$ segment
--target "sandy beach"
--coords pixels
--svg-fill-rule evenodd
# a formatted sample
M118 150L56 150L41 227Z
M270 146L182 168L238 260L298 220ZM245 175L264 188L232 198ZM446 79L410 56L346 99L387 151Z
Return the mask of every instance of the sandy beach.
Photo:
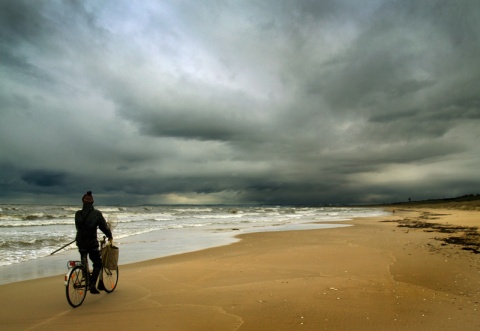
M0 286L0 324L3 330L80 330L87 326L109 330L313 330L480 330L480 267L479 242L480 211L439 208L424 208L407 207L401 210L399 206L388 216L358 219L346 222L350 227L315 230L242 234L241 241L230 245L138 263L120 266L120 277L118 287L112 294L88 295L82 306L73 310L65 299L64 275L8 284Z

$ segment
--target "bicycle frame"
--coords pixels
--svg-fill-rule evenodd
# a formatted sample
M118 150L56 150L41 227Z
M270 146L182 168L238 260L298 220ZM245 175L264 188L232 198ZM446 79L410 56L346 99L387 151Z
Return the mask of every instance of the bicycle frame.
M91 275L89 268L88 255L86 251L84 253L80 252L81 256L81 260L80 261L76 260L71 260L67 262L67 266L68 270L66 275L65 276L65 286L67 286L72 271L75 266L79 266L84 268L85 275ZM106 237L104 235L103 238L100 242L101 246L100 247L100 251L102 250L105 245L106 241ZM90 286L90 277L86 277L86 282L87 290ZM102 273L98 276L102 279Z
M65 276L65 283L67 300L71 306L75 308L80 306L83 302L90 287L90 279L91 275L89 267L88 255L86 251L81 251L81 260L72 260L68 261L67 266L68 270ZM116 268L111 270L102 266L101 271L99 275L99 279L102 285L102 290L108 293L112 293L116 288L118 280L118 265ZM101 249L103 249L106 244L105 235L100 242L101 244Z

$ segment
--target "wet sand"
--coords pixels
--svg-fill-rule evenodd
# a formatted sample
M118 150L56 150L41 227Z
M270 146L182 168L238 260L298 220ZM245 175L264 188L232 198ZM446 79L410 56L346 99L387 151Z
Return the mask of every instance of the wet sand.
M255 233L240 236L241 241L229 245L127 265L121 265L118 288L112 294L88 295L82 306L73 310L66 301L62 275L0 286L0 324L3 330L44 330L61 329L80 330L87 326L109 330L137 329L144 330L480 330L480 259L478 243L478 227L480 223L480 210L428 209L412 208L396 210L392 215L344 222L353 227L299 231Z

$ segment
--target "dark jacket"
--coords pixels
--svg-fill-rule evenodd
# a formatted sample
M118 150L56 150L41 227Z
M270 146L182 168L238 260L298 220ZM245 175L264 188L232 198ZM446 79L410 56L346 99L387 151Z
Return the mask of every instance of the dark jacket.
M84 204L83 209L76 212L75 217L75 225L77 230L76 241L77 247L80 249L98 249L99 245L97 238L97 228L99 228L109 239L112 238L112 234L102 214L99 210L95 210L92 204Z

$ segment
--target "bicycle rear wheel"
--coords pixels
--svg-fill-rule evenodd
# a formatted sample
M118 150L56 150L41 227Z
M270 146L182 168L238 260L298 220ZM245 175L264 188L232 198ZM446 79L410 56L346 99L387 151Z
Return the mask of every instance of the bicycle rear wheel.
M81 305L85 299L87 290L86 277L85 272L83 267L77 266L72 269L69 275L69 278L66 285L66 294L67 300L70 305L75 308Z
M114 291L116 287L118 282L119 272L118 266L114 269L110 269L103 267L102 270L102 278L104 286L105 292L110 293Z

